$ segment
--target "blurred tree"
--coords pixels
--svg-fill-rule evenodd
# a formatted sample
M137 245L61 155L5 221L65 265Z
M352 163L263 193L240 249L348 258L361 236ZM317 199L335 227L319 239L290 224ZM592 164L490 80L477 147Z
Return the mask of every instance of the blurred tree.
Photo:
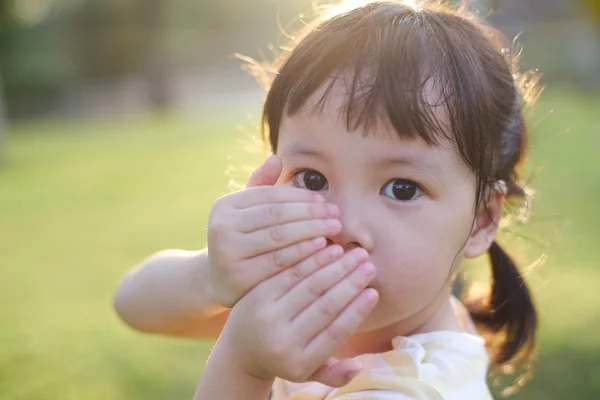
M8 124L6 119L7 115L4 104L5 104L2 87L1 76L0 77L0 162L3 158L7 140Z
M143 56L147 52L148 41L142 25L138 5L139 1L130 1L124 2L113 0L89 0L76 10L69 21L70 25L71 50L80 74L84 80L103 81L107 79L134 73L140 70Z
M12 26L12 20L9 16L10 9L7 0L0 0L0 159L3 156L7 138L8 123L7 118L5 94L3 87L3 78L4 62L8 40Z
M71 22L71 34L73 56L80 70L81 77L85 80L106 81L116 78L141 74L144 78L147 88L149 105L156 108L165 108L169 103L168 64L165 39L165 14L168 3L163 0L138 0L126 2L114 0L88 0L73 16Z
M62 12L81 0L0 0L0 68L2 83L1 99L5 115L11 116L32 114L41 111L48 111L57 105L57 96L70 74L67 58L61 44L61 23L68 13Z
M0 70L0 160L2 160L6 146L7 140L8 127L7 114L5 107L4 93L2 83L2 76Z
M145 68L149 105L156 109L164 109L168 107L170 103L169 74L169 68L167 56L166 31L166 2L163 0L138 0L143 3L142 8L143 21L148 37L148 42Z
M591 17L592 17L594 21L598 24L600 24L600 0L585 0L589 9Z

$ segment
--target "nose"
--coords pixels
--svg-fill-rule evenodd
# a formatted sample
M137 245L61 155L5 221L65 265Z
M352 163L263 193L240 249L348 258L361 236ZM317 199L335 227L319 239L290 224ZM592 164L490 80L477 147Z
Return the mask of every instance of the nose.
M337 204L340 210L340 221L342 226L340 232L336 235L327 238L329 244L337 244L343 247L345 252L361 246L368 252L372 251L374 244L373 236L370 228L371 222L367 210L366 205L362 203L358 196L349 196L347 195L336 198L327 198L328 201Z

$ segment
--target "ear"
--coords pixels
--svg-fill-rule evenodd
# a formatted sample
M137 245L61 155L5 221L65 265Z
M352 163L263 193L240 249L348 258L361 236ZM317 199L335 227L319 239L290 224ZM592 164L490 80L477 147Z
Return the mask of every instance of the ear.
M485 198L487 201L487 208L484 201L477 211L475 221L471 233L463 251L464 258L474 258L479 256L486 252L490 247L495 238L499 223L502 217L505 196L506 190L506 186L503 182L499 182L494 188L488 188Z

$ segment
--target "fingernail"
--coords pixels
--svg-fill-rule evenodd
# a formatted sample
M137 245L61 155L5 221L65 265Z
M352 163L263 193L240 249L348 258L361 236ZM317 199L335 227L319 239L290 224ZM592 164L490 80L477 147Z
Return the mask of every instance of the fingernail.
M339 216L339 209L337 205L333 204L326 204L325 207L326 213L328 216L335 217Z
M378 300L378 293L375 289L371 288L367 288L364 292L365 299L366 299L368 304L371 305Z
M359 262L365 261L368 259L368 255L367 251L361 248L356 250L355 249L354 255L355 259Z
M335 219L328 219L330 220L326 220L325 223L329 231L333 231L337 232L340 228L341 230L341 224L339 220Z
M343 248L339 246L331 246L329 251L332 258L336 258L342 256L343 254Z
M368 278L372 277L374 275L375 269L374 265L370 263L365 263L360 266L360 270L363 275Z
M312 242L315 246L320 247L321 247L326 244L326 239L323 237L318 237L314 239L313 238Z

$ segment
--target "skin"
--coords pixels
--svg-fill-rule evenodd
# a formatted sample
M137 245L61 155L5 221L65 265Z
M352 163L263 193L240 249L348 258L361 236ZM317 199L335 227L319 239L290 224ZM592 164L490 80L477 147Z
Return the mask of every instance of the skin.
M476 257L487 250L494 238L503 203L503 194L495 192L491 195L487 210L474 208L475 179L450 142L431 148L420 140L402 141L383 120L370 132L347 132L338 112L345 99L345 92L337 88L321 113L309 111L319 96L319 92L297 115L283 120L277 152L284 166L276 184L306 189L306 174L327 184L318 187L318 192L329 202L339 206L341 227L335 234L325 235L331 248L340 247L347 253L342 259L318 268L297 264L304 273L294 275L291 268L270 277L252 289L236 303L208 363L197 392L197 398L230 398L265 399L275 376L294 381L308 380L321 366L331 364L332 356L343 358L365 353L387 351L394 336L443 330L461 330L450 306L450 275L456 264L464 257ZM413 182L420 186L409 199L397 200L389 183L399 178L410 189ZM237 386L225 382L241 382Z

